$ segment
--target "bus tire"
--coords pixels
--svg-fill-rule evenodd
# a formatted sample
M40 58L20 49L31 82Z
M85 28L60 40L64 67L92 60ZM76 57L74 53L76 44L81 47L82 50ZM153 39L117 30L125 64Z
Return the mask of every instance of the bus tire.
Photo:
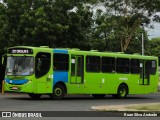
M41 94L39 94L29 93L29 95L32 99L36 99L36 100L40 98L41 96Z
M111 95L115 98L119 98L119 99L123 98L127 98L126 97L128 94L128 87L124 84L122 84L118 87L117 94Z
M52 98L50 99L59 100L63 99L64 95L65 97L65 87L63 86L64 85L58 84L54 87L53 92L53 93L50 97Z
M101 99L105 97L105 94L92 94L93 97L97 99Z

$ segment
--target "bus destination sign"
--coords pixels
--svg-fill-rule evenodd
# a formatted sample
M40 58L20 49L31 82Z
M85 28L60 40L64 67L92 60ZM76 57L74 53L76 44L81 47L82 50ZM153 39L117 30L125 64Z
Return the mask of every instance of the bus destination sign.
M9 53L12 54L33 54L33 50L32 49L20 48L11 48L13 49L9 49Z

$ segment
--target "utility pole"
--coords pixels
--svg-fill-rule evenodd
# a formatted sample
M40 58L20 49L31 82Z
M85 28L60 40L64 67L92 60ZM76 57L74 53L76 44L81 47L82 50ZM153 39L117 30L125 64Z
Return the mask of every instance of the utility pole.
M142 55L144 55L144 35L142 31Z

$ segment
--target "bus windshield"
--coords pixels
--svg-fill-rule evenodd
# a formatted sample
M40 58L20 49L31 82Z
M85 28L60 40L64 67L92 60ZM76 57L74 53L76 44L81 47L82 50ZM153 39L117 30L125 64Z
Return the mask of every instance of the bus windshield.
M31 75L33 74L34 64L34 58L29 56L30 57L26 56L9 56L11 57L7 57L7 62L6 71L6 75L10 75L21 76L26 76Z

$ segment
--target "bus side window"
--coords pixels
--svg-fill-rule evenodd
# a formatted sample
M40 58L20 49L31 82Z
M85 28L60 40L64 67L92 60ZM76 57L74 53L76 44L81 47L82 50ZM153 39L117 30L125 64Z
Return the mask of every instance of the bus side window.
M42 63L40 58L38 58L36 66L36 70L39 71L41 71L41 68L42 64L41 66Z
M117 67L116 71L117 73L128 74L129 72L129 59L127 58L117 58L116 65L116 69Z
M36 60L35 67L35 72L36 78L39 78L43 76L48 73L50 68L51 62L51 54L50 53L46 53L40 52L36 55L36 59L35 62Z
M131 59L131 74L139 74L140 72L140 60L136 59Z
M68 71L69 69L69 55L68 54L56 53L55 53L53 57L53 67L54 71Z
M76 62L75 58L71 58L71 76L75 76L75 60Z
M155 60L151 60L153 61L150 61L150 73L151 75L155 75L156 73L156 67L157 69L156 65L157 67L157 62Z
M87 56L86 59L86 71L89 72L100 72L100 57L98 56Z
M102 57L102 72L105 73L115 73L115 58L111 57Z

